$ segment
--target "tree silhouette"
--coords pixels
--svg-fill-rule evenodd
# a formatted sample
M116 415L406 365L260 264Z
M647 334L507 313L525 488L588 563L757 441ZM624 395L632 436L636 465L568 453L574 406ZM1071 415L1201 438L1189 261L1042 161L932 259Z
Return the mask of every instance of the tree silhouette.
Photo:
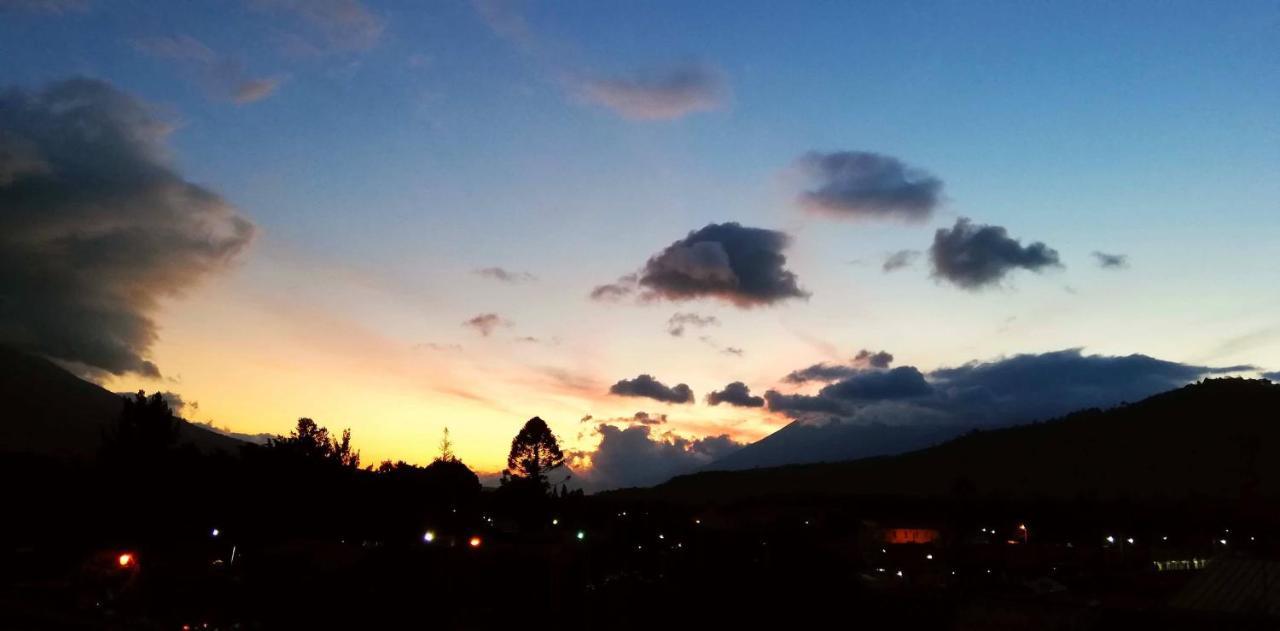
M311 418L303 417L298 420L296 427L288 437L279 437L269 440L268 446L270 450L296 458L302 461L320 463L331 463L347 469L358 469L360 459L359 452L352 449L350 429L345 429L340 440L331 438L327 428L317 425Z
M439 454L435 460L438 462L454 462L458 460L452 448L452 443L449 437L449 430L446 426L443 430L442 437L439 446Z
M148 398L141 389L134 396L124 396L124 404L113 435L108 444L118 452L122 452L134 457L161 453L176 443L182 425L160 393L155 393Z
M527 422L513 439L507 462L508 468L504 472L504 480L509 477L535 482L541 486L546 486L546 476L548 472L564 465L565 457L558 444L557 438L544 421L537 416Z

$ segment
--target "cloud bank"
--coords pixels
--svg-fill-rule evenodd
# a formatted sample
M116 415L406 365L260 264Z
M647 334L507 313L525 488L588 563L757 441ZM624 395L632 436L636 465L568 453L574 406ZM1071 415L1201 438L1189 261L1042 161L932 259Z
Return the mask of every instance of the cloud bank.
M162 299L181 295L212 274L222 271L252 242L255 227L217 193L186 181L169 161L166 142L170 127L140 101L99 80L76 79L55 83L38 90L8 89L0 93L0 220L0 343L100 371L158 376L160 370L145 357L159 334L153 317Z
M876 422L888 424L955 424L967 426L987 426L1048 419L1081 409L1113 406L1185 385L1206 376L1252 370L1250 366L1215 367L1177 363L1138 354L1123 356L1085 355L1079 348L1035 354L1025 354L983 362L974 361L957 367L937 369L926 374L909 365L888 370L862 369L827 385L814 395L785 395L772 391L764 395L771 409L807 421Z
M640 424L622 428L602 423L595 428L602 440L594 452L581 452L571 455L590 458L591 468L579 470L579 476L587 489L594 491L658 484L678 475L692 472L740 449L743 445L734 441L727 435L691 439L668 433L653 435L651 426Z

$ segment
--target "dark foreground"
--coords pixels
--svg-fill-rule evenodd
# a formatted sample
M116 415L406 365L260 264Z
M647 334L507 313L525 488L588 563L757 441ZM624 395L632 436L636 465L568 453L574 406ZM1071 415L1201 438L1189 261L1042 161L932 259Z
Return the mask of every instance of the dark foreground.
M87 521L5 542L0 600L0 627L7 629L573 628L578 629L723 628L792 628L832 623L865 628L1004 629L1278 629L1280 564L1271 564L1273 535L1263 522L1243 520L1226 509L1143 508L1121 505L1001 505L946 501L897 501L873 498L816 503L796 499L695 508L584 498L553 499L539 508L536 520L505 515L488 492L470 508L422 517L413 527L349 536L329 532L295 536L250 519L234 524L160 522L133 540L101 522ZM263 519L284 519L264 507ZM330 501L318 492L313 502Z

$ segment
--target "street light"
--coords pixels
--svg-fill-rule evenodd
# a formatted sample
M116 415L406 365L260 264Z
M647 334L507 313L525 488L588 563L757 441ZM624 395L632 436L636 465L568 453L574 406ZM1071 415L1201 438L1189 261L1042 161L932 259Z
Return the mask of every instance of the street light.
M431 543L436 539L436 535L433 531L429 530L424 533L423 538L423 543Z
M135 558L133 554L126 552L120 554L117 558L118 566L122 568L129 568L135 564Z

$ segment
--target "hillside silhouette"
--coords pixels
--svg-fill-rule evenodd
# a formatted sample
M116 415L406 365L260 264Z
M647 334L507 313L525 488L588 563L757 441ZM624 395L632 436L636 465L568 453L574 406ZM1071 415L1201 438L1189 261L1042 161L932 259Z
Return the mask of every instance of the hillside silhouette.
M871 458L847 462L697 473L676 478L651 490L619 492L621 496L633 495L686 502L721 502L775 496L859 496L953 497L959 495L1007 499L1122 499L1168 501L1280 501L1280 385L1265 380L1209 379L1110 410L1087 410L1049 421L1001 429L971 432L935 447L896 456Z
M124 407L124 397L82 379L47 360L0 346L0 400L4 401L4 411L0 423L0 452L17 452L83 460L95 456L102 447L105 433L110 431ZM220 451L237 454L243 442L186 421L181 421L177 441L179 445L189 445L204 453Z

